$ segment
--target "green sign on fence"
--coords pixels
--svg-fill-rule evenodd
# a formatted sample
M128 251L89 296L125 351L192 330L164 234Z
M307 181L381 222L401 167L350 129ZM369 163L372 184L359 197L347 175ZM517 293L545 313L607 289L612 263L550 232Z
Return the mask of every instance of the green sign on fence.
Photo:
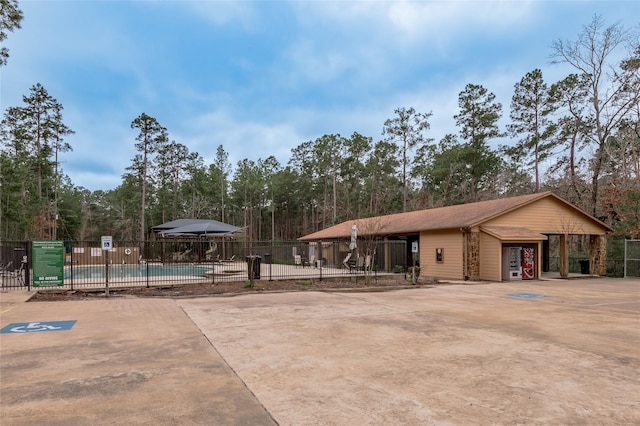
M33 282L33 287L50 286L64 286L64 246L62 241L32 241L32 248Z

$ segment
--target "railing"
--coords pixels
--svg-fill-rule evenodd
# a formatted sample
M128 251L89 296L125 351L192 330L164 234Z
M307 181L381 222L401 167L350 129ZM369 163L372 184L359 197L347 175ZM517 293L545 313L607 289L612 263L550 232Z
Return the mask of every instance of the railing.
M69 289L168 285L181 284L214 283L256 280L277 280L294 279L319 280L346 277L374 279L383 275L403 273L407 271L407 247L405 241L379 242L369 248L370 255L349 251L349 241L339 241L316 243L288 242L277 242L215 241L196 239L187 240L168 239L141 243L114 240L112 249L103 250L100 242L64 241L63 268L63 285L55 287ZM2 276L2 290L9 290L29 287L34 284L43 287L42 283L35 284L30 278L32 270L30 246L28 242L15 242L11 243L4 241L2 246L0 262L4 265L10 263L9 268ZM23 266L20 270L10 268L21 261ZM349 253L353 255L345 262Z

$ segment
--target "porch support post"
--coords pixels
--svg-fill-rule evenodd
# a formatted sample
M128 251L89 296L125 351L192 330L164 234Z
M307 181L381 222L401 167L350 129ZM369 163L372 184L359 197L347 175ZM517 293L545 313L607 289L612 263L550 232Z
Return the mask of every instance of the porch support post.
M561 234L559 241L559 270L561 278L567 278L569 274L569 255L568 234Z
M393 266L391 260L391 251L392 245L390 242L388 237L384 237L383 242L384 240L384 270L387 271L393 271Z
M606 275L606 254L607 248L605 235L590 235L589 243L590 247L589 266L589 273L593 275L598 275L602 276Z
M471 280L476 280L480 278L480 232L467 232L467 269L466 273Z

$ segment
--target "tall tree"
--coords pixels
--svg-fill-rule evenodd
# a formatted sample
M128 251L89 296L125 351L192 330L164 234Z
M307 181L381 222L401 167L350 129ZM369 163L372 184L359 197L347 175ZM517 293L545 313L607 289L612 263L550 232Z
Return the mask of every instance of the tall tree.
M337 198L338 186L343 158L346 144L346 140L338 134L333 134L329 135L325 135L315 140L313 146L314 170L317 181L322 184L322 226L323 228L330 224L335 224L337 219Z
M35 204L35 190L30 163L30 150L27 144L27 136L21 122L17 107L7 109L1 125L2 138L2 151L0 159L0 237L7 239L29 239L29 225L32 215L38 213L33 211L28 207Z
M283 170L280 164L274 156L270 156L263 161L259 162L259 164L262 170L262 176L264 180L264 205L267 209L270 216L269 220L270 224L270 235L268 236L271 241L275 241L276 229L276 219L275 221L277 205L276 204L275 192L277 187L277 181L276 177ZM260 239L267 239L267 235L264 233L260 235Z
M139 237L141 242L145 240L146 231L145 224L146 200L147 180L151 157L161 149L168 139L166 128L162 127L155 118L151 117L144 113L133 120L130 128L139 130L135 146L139 153L134 157L133 164L129 169L133 171L138 177L141 188L140 232Z
M399 156L399 147L395 143L384 140L375 143L374 148L366 158L365 177L364 179L365 191L369 195L368 206L368 212L363 216L374 216L401 212L403 200L399 195L402 191L402 182L397 175L397 170L400 165Z
M317 177L314 173L314 165L315 165L313 141L306 141L292 149L289 163L292 173L298 178L295 187L291 189L294 194L297 204L302 210L299 215L300 221L296 230L301 235L317 231L318 229L316 217L318 206L318 190ZM289 209L293 209L292 205Z
M21 28L21 22L23 18L23 12L19 9L17 0L0 0L0 43L4 42L8 36L7 31L12 32L16 29ZM0 48L0 66L4 66L7 64L7 60L9 56L8 49L4 46Z
M275 235L274 239L289 240L294 240L302 234L299 230L302 226L303 220L304 202L299 201L304 199L304 194L300 191L299 186L300 180L296 172L289 166L279 171L273 176L271 186L273 190L273 197L274 209L277 214L275 220Z
M534 171L536 192L540 191L540 163L552 155L552 150L555 144L551 138L556 128L550 116L557 107L550 95L548 85L544 82L541 70L536 69L526 74L517 85L516 83L511 105L511 112L510 117L512 122L508 126L509 133L514 137L520 138L514 149L522 153L520 160L525 160Z
M27 213L31 220L33 231L32 236L38 238L55 237L55 231L55 209L51 205L56 202L55 196L57 181L58 153L71 150L71 146L64 141L64 137L74 132L63 123L62 113L63 107L56 99L52 97L40 83L31 87L29 95L23 97L23 106L8 108L2 122L2 129L4 149L6 153L11 152L16 155L14 163L16 167L29 169L35 172L35 180L31 179L32 173L25 175L24 188L29 194L24 200L32 213Z
M501 116L502 105L495 101L495 95L480 85L468 84L459 95L458 102L460 109L460 113L454 116L456 123L460 128L460 134L465 141L466 151L465 157L469 168L470 178L469 192L468 197L465 201L478 201L480 192L487 187L488 183L496 172L500 169L501 159L489 146L489 140L505 135L499 130L498 121Z
M60 196L57 211L59 214L57 238L63 240L68 240L75 239L78 233L83 218L81 209L84 197L90 192L86 189L81 187L76 187L68 176L61 176L60 180L59 189Z
M220 196L220 201L221 221L225 223L225 196L227 189L229 175L231 172L231 165L229 161L229 154L224 149L223 145L219 145L216 151L216 156L210 170L213 177L214 175L214 186L219 184Z
M433 113L421 113L417 112L412 107L408 109L400 108L393 111L397 116L391 119L385 121L382 134L387 136L389 141L395 143L399 144L402 156L401 162L402 166L403 208L403 212L407 212L408 180L408 169L411 163L411 150L419 145L431 141L425 135L426 130L430 127L428 120Z
M156 158L159 170L160 184L160 201L162 212L162 222L176 219L183 214L180 206L182 199L182 187L188 177L189 171L189 165L199 157L197 153L190 153L188 147L172 140L171 142L161 147ZM164 202L168 195L171 199L171 204ZM167 205L171 207L167 218Z
M57 239L58 219L58 191L61 181L59 162L59 154L65 152L71 151L72 147L68 142L64 141L64 136L76 133L65 125L62 120L62 105L56 104L53 109L52 113L51 128L53 134L52 139L54 162L55 166L54 177L54 197L53 204L54 208L53 213L54 227L53 225L52 239Z
M606 141L630 112L640 101L640 79L637 66L628 66L637 62L640 45L633 34L618 24L605 27L603 17L595 15L590 24L583 28L576 41L556 40L552 47L553 63L566 63L573 67L584 82L587 93L585 105L586 120L594 124L587 136L590 145L594 146L595 151L591 164L592 175L590 205L592 214L597 214L598 191ZM619 63L612 63L618 51L630 45L629 60Z
M640 105L638 105L630 119L623 122L615 135L608 139L604 150L603 167L603 193L601 199L603 212L617 235L634 238L640 238Z
M558 107L557 131L558 143L563 146L564 154L559 157L549 170L552 174L559 171L564 176L562 180L566 181L566 190L559 191L563 197L584 209L589 210L584 203L584 192L587 188L583 183L583 178L580 174L580 165L584 163L579 157L579 153L586 146L587 136L591 131L592 124L585 113L587 95L586 80L576 74L572 74L551 86L550 92L551 97Z
M517 145L515 146L500 146L498 151L504 160L504 166L497 177L499 180L499 185L502 189L500 195L507 196L523 195L540 191L536 188L536 184L530 173L530 157L528 152L524 151L522 146Z
M262 169L261 164L247 159L238 162L236 168L235 173L230 185L231 189L230 197L234 205L236 215L241 215L241 217L236 216L235 223L242 223L244 227L249 227L247 232L250 239L260 235L260 229L261 225L260 216L256 211L260 212L263 206L264 198L264 181L262 175Z
M436 145L425 145L417 151L416 160L416 166L413 171L416 177L421 180L423 189L429 194L428 204L424 207L437 207L462 203L469 190L470 177L468 170L466 157L467 153L466 147L458 141L456 135L448 134Z
M345 219L361 217L361 213L368 197L364 189L365 167L366 158L372 148L372 138L364 136L355 131L350 138L346 139L345 156L341 169L343 183L341 199L345 200L345 205L341 208Z

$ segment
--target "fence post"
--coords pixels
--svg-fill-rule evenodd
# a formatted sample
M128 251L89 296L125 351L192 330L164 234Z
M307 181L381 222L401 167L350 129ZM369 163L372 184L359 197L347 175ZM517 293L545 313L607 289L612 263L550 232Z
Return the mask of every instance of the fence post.
M110 249L106 249L108 250L104 250L106 254L105 259L105 287L105 294L107 298L109 295L109 255Z
M25 278L25 283L27 286L27 290L31 292L31 282L30 269L32 264L31 259L31 241L27 240L24 244L25 244L25 254L27 258L27 261L24 266Z
M624 257L623 274L623 278L626 278L627 276L627 257L628 259L627 252L627 241L628 241L625 237L624 244Z
M73 243L70 239L69 243L70 251L70 282L71 280L70 286L72 292L74 289L74 266L73 268L74 260L74 250Z
M323 250L322 240L318 240L318 247L317 264L319 268L319 281L322 281L322 277L323 255Z

